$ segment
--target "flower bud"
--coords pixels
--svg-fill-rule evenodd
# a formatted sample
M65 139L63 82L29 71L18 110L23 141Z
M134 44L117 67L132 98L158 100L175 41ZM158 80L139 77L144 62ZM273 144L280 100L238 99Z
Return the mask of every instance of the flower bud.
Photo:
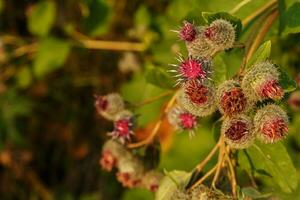
M126 110L124 110L117 114L115 121L114 122L114 130L110 133L109 134L113 139L117 139L120 140L121 143L124 143L132 138L130 136L134 134L133 130L134 126L134 119L133 115L130 111Z
M285 137L288 133L288 117L285 111L280 107L276 105L271 104L264 107L258 110L254 118L254 124L258 139L265 143L271 143L276 142L280 140Z
M200 81L202 81L208 79L211 72L210 70L211 64L210 60L201 58L194 58L190 56L190 57L184 60L184 59L180 57L179 59L181 63L178 65L171 65L176 67L176 70L170 70L170 72L175 72L178 74L174 77L179 77L178 81L177 79L177 84L186 82L188 80L196 79Z
M186 42L186 46L190 56L196 57L200 57L207 58L211 57L214 51L214 49L211 44L208 43L205 38L204 33L204 28L202 27L198 27L198 32L194 40L190 42Z
M180 105L182 107L194 115L202 117L205 116L212 114L216 109L215 87L214 87L213 83L208 81L202 82L201 82L197 80L189 80L183 85L183 89L180 91L178 96L177 101Z
M231 118L226 118L223 122L221 129L221 134L223 134L225 141L230 147L238 149L243 149L248 147L253 143L255 138L252 120L247 116L245 115L241 115Z
M248 102L246 97L241 87L240 87L238 82L231 80L227 81L226 81L219 86L218 89L217 93L218 101L218 105L220 112L228 116L231 116L245 112L248 108Z
M124 109L124 103L122 97L117 93L112 93L102 96L95 95L95 101L94 105L98 113L105 118L109 120L114 120L117 114Z
M235 39L236 32L235 34L235 29L234 27L229 21L221 19L216 19L218 20L213 21L209 26L204 29L204 35L206 40L214 49L219 50L225 50L231 48L232 48L236 38Z
M197 126L198 122L198 117L190 113L184 109L179 106L173 106L169 111L167 116L168 118L169 123L175 127L175 129L182 130L188 130L190 134L190 136L193 136L194 134L194 130Z
M101 158L99 162L103 169L107 171L111 171L113 168L114 167L116 166L117 162L117 158L113 155L111 151L107 150L105 151L103 151L102 154Z
M257 101L261 101L269 98L275 100L279 100L283 97L284 93L283 89L282 88L279 84L279 73L275 65L269 62L262 62L257 64L256 64L249 69L246 73L242 81L241 85L245 93L250 100L251 101L255 102Z
M195 38L197 33L197 29L193 24L186 21L185 22L184 20L183 25L179 31L179 35L180 39L185 41L188 42L192 42Z

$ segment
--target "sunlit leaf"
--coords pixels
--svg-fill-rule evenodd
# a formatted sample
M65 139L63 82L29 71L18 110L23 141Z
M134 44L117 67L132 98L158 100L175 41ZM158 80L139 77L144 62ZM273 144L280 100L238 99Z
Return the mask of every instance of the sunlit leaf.
M247 67L251 67L253 64L267 60L267 58L269 58L271 51L271 41L269 40L265 42L257 49L257 50L249 60L247 64Z
M189 177L190 175L191 174L184 171L171 171L163 178L160 184L158 191L157 191L155 196L155 200L171 200L171 197L173 193L178 187L181 189L183 189L184 185Z
M278 184L284 192L291 193L297 186L297 175L296 170L288 153L282 143L279 142L272 144L265 145L267 144L258 144L251 147L247 150L253 162L256 169L261 169L265 170L271 175L274 180L274 183Z
M55 13L56 9L54 1L42 1L33 6L33 7L28 17L28 28L30 32L36 35L43 36L47 35L53 24L55 19Z
M61 67L64 63L69 53L70 49L70 44L67 42L59 39L53 38L47 38L43 40L42 40L38 48L33 65L33 70L35 75L39 78Z

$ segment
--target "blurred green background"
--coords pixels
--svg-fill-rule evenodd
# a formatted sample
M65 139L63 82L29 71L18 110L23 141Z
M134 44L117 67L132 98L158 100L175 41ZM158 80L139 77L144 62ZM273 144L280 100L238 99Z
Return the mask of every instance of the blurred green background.
M102 145L107 138L106 133L112 129L112 124L106 121L96 114L93 104L93 95L119 91L129 103L137 103L166 91L173 85L173 81L166 72L169 63L176 62L174 58L179 51L186 56L184 45L172 30L177 30L185 18L198 24L202 24L201 11L231 11L243 1L236 0L100 0L0 0L0 199L6 200L21 199L46 199L50 198L68 200L76 199L85 200L134 200L153 199L153 193L138 189L124 190L116 180L113 174L102 171L98 163ZM188 134L182 133L169 136L167 147L161 157L160 169L172 170L176 169L189 171L206 155L215 143L211 129L213 121L217 119L217 115L203 120L194 140L189 140ZM288 71L295 79L300 71L300 34L288 34L300 31L292 26L286 28L279 34L277 21L266 38L272 41L272 59ZM285 142L300 176L300 113L287 107L291 120L290 134ZM163 103L167 99L163 98L154 103L138 108L135 112L140 115L138 123L142 128L157 119ZM232 75L236 72L242 59L243 51L238 49L223 54L218 63L225 66L226 73ZM265 4L265 0L250 0L235 12L235 16L243 19ZM289 195L278 192L279 198L290 199L300 199L300 186L297 191ZM241 37L241 41L245 40L246 36L255 26L249 27ZM285 2L287 8L296 1L289 0ZM272 191L276 193L276 188L270 183Z

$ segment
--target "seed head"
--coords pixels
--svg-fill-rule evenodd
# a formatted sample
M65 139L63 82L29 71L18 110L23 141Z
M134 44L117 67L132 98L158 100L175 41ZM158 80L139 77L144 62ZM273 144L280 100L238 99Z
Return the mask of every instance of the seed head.
M105 118L109 120L114 120L117 114L124 109L124 103L122 97L117 93L111 93L103 96L95 95L95 100L94 105L98 113Z
M288 133L288 117L285 111L280 107L276 105L271 104L264 107L257 111L257 112L254 118L254 124L258 139L265 143L271 143L276 142L280 140L285 137Z
M216 110L216 106L215 89L214 85L210 82L209 81L201 82L197 80L189 80L191 81L187 81L183 86L183 89L180 91L178 96L177 101L181 107L182 107L194 115L199 116L206 116L211 114Z
M262 62L254 65L247 71L242 81L241 85L248 99L253 102L260 101L267 99L279 100L283 97L284 93L280 85L279 84L279 73L275 65L267 61L266 62Z
M235 29L234 27L229 21L221 19L218 19L214 21L207 27L205 27L204 31L204 35L207 42L216 50L225 50L233 47L233 45L235 41Z
M202 184L198 185L192 189L191 188L190 195L191 196L190 200L233 200L233 198L222 193L221 191L213 189L214 188L209 188L206 186Z
M197 33L197 29L193 24L186 21L185 22L184 20L183 25L179 31L179 35L180 39L185 41L188 42L192 42L195 38Z
M221 130L221 132L223 135L226 142L230 147L238 149L243 149L249 147L254 141L255 137L253 129L253 125L252 121L248 116L244 115L240 115L232 118L226 118L223 122Z
M227 81L226 81L219 86L218 89L217 93L218 99L218 104L220 112L228 116L231 116L245 112L248 108L248 102L246 97L241 87L240 87L238 82L231 80Z

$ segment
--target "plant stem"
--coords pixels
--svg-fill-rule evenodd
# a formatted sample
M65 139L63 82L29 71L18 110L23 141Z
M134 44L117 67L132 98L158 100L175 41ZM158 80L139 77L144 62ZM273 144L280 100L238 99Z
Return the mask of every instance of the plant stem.
M175 102L177 93L175 93L171 99L169 101L160 118L155 125L151 132L151 133L146 139L136 143L132 143L127 145L128 148L136 148L140 147L144 145L146 145L152 142L153 138L155 137L159 130L161 126L163 120L168 110L172 107Z
M250 47L248 53L246 55L246 62L248 62L250 58L254 53L255 51L259 46L265 36L271 27L273 23L277 17L279 13L278 10L274 10L276 11L272 12L266 20L264 24L262 26L262 30L261 28L257 35L257 36Z
M244 27L248 25L251 21L260 15L263 14L263 13L274 5L276 5L277 1L278 0L272 0L254 12L243 20L242 19L242 24Z
M209 162L215 153L216 153L220 146L222 142L223 142L221 138L222 138L221 136L218 142L214 147L209 153L203 161L196 166L196 170L199 171L201 171L205 165Z
M221 140L223 140L220 146L220 149L218 158L217 169L212 182L212 187L215 188L215 186L220 174L224 161L225 153L225 146L224 139ZM222 136L221 136L222 138L224 137Z
M229 155L230 153L230 149L228 145L228 151L226 151L225 156L226 159L228 164L230 173L231 175L231 184L233 197L236 197L237 193L237 183L236 179L235 170Z
M168 96L174 92L175 91L169 90L165 92L160 94L159 95L148 99L134 105L136 107L138 107L146 105L151 103L157 100L166 96Z
M196 186L200 184L215 172L217 168L217 165L215 165L211 170L207 172L204 176L195 183L192 185L190 189L192 189L196 187Z

